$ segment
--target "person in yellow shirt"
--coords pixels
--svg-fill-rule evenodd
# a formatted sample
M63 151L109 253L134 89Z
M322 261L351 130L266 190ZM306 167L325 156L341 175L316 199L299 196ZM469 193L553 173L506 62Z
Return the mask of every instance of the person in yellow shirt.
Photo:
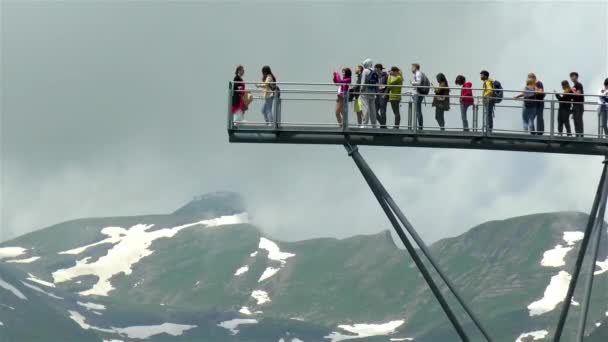
M402 71L398 67L394 66L390 69L388 81L389 89L389 101L392 110L395 117L394 122L394 129L398 129L400 125L400 111L401 93L403 82L404 81Z
M483 69L480 73L480 78L483 83L483 104L484 114L486 118L486 127L487 131L491 133L493 129L493 123L495 102L493 98L494 96L494 88L493 81L489 77L489 72Z

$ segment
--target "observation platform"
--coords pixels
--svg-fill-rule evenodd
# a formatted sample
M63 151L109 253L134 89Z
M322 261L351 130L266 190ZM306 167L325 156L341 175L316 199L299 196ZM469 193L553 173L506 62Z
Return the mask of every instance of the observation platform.
M228 133L230 142L241 143L312 144L392 146L512 151L608 156L608 139L601 135L596 102L585 102L584 122L587 133L582 137L561 135L557 131L557 119L559 102L552 93L546 92L546 100L533 100L544 103L545 132L541 135L533 135L516 126L522 127L522 99L514 99L513 95L522 91L505 90L502 102L495 105L494 129L487 128L481 95L474 95L474 103L468 111L469 131L463 131L459 100L460 88L451 88L451 103L451 110L445 113L446 121L452 125L441 130L436 126L425 126L421 131L418 127L413 109L413 94L406 92L401 95L401 126L393 128L394 117L389 104L387 110L387 128L374 127L369 124L359 124L353 110L353 102L348 103L343 127L335 119L335 106L337 95L337 85L330 83L276 83L280 88L280 97L274 95L272 112L274 120L266 123L261 113L261 106L265 99L261 97L261 91L246 85L253 84L245 82L247 90L254 94L254 100L245 115L245 121L235 122L230 107L234 84L230 84L228 96ZM434 96L432 89L422 108L425 123L435 123L434 107L430 106ZM585 94L586 99L598 100L595 96ZM411 91L411 87L403 86L404 91ZM481 94L482 89L473 89ZM575 129L570 119L573 134Z

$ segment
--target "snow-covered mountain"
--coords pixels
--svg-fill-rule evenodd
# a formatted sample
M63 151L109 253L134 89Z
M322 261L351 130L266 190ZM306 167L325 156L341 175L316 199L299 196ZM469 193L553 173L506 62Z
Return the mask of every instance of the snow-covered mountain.
M457 341L457 337L407 254L396 246L388 232L339 240L327 238L293 242L277 241L250 223L244 203L238 195L230 193L214 193L196 199L171 214L163 215L82 219L58 224L0 244L0 340L5 341L325 341ZM549 341L556 323L587 217L580 213L541 214L485 223L458 237L442 240L430 246L433 252L497 341ZM608 316L608 253L604 245L597 266L589 328L590 339L605 341ZM565 339L571 339L578 314L577 291ZM461 311L457 311L473 341L483 340Z

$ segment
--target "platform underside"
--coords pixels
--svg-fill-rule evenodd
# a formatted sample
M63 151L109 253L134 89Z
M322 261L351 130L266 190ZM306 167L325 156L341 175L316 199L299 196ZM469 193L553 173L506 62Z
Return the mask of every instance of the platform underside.
M348 143L355 145L390 146L492 150L569 154L592 155L608 155L608 140L595 138L578 138L561 136L516 134L496 132L484 134L483 132L463 132L428 130L418 131L403 129L349 128L345 130L338 127L322 127L312 128L308 126L272 127L249 127L245 124L228 130L230 142L239 143L311 144L342 145Z

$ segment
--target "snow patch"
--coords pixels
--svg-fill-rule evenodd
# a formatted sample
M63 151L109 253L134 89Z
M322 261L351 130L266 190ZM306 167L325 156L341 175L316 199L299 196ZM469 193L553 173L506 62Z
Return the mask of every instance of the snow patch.
M239 310L239 313L246 315L252 315L252 314L248 307L244 306Z
M250 257L255 257L258 253L258 251L256 251L252 253L251 252Z
M262 281L271 277L277 273L280 269L281 268L278 268L268 267L259 278L258 282L262 282Z
M38 287L22 281L21 283L25 286L31 289L40 293L42 293L52 298L62 300L65 298L57 296L51 293L45 291Z
M386 323L374 324L369 324L365 323L350 325L339 325L338 328L346 331L355 335L345 335L338 332L332 332L330 335L323 337L332 341L330 342L336 342L353 339L357 339L375 336L382 336L394 334L396 329L404 323L403 319L402 320L392 321Z
M256 299L258 306L267 302L271 302L271 300L267 292L262 290L254 290L251 295L254 299Z
M0 326L4 326L4 325L0 320Z
M572 247L564 247L561 245L557 245L554 249L548 250L543 254L543 258L541 262L541 266L548 267L560 267L565 265L565 261L564 259L568 252L574 248Z
M0 280L0 288L4 288L6 290L11 292L17 297L23 300L27 300L27 297L21 292L16 288L2 279L1 277Z
M295 256L295 254L285 252L281 252L277 244L263 237L260 240L258 248L260 249L264 249L268 251L268 257L269 259L281 262L282 265L286 263L286 259Z
M521 334L516 340L515 342L523 342L525 338L527 338L532 337L534 341L543 339L547 336L549 332L546 330L538 330L540 331L535 331Z
M86 323L86 318L76 311L68 311L70 314L70 318L76 322L81 328L86 330L90 329L110 333L114 333L134 339L146 339L150 337L164 333L173 336L180 336L186 331L196 327L196 325L184 325L169 323L164 323L160 325L139 326L135 326L123 328L117 328L113 327L109 329L105 329L93 326Z
M5 261L8 263L31 263L41 258L37 256L34 257L32 257L24 259L16 259Z
M257 324L258 322L257 320L253 319L232 319L234 320L224 321L217 325L221 327L230 331L232 335L235 335L240 331L237 329L239 325L246 324Z
M248 266L244 266L237 269L237 270L234 274L234 276L238 276L243 274L247 272L249 270Z
M393 341L414 341L414 339L412 338L391 338L388 340Z
M608 272L608 256L605 261L597 261L596 264L599 268L599 270L594 272L594 275L599 275Z
M65 282L81 276L92 275L99 277L97 282L92 288L78 293L83 296L95 295L106 296L114 288L109 280L114 276L121 273L128 275L132 273L132 266L153 253L153 250L149 249L153 241L163 238L171 238L184 229L196 226L204 226L208 228L248 222L247 213L225 216L174 227L148 231L153 225L138 224L128 229L117 227L107 227L101 230L102 234L110 237L97 243L62 252L59 254L78 254L91 247L100 243L115 243L113 247L108 250L106 255L91 263L87 263L89 258L76 261L76 265L70 268L58 270L52 274L55 283Z
M0 306L5 307L12 310L15 310L15 308L5 304L0 303Z
M571 275L564 271L560 271L558 274L552 277L550 283L545 290L543 298L530 304L528 307L530 316L537 316L552 311L558 304L562 302L566 295L571 277Z
M105 310L106 308L104 305L100 304L93 303L89 302L83 302L77 301L77 304L81 306L86 308L88 310Z
M568 231L563 233L563 239L567 244L569 246L574 246L576 242L581 241L584 237L584 232L576 231Z
M0 260L8 258L13 258L22 255L27 249L20 247L4 247L0 248Z
M28 280L32 282L38 283L38 284L53 288L55 288L55 286L54 284L40 279L30 273L28 273L28 278L25 279Z
M137 339L146 339L153 336L163 334L167 334L173 336L181 336L185 331L198 327L195 325L185 325L169 323L164 323L160 325L140 326L135 326L123 328L113 328L116 332L122 335L125 335L130 338Z

